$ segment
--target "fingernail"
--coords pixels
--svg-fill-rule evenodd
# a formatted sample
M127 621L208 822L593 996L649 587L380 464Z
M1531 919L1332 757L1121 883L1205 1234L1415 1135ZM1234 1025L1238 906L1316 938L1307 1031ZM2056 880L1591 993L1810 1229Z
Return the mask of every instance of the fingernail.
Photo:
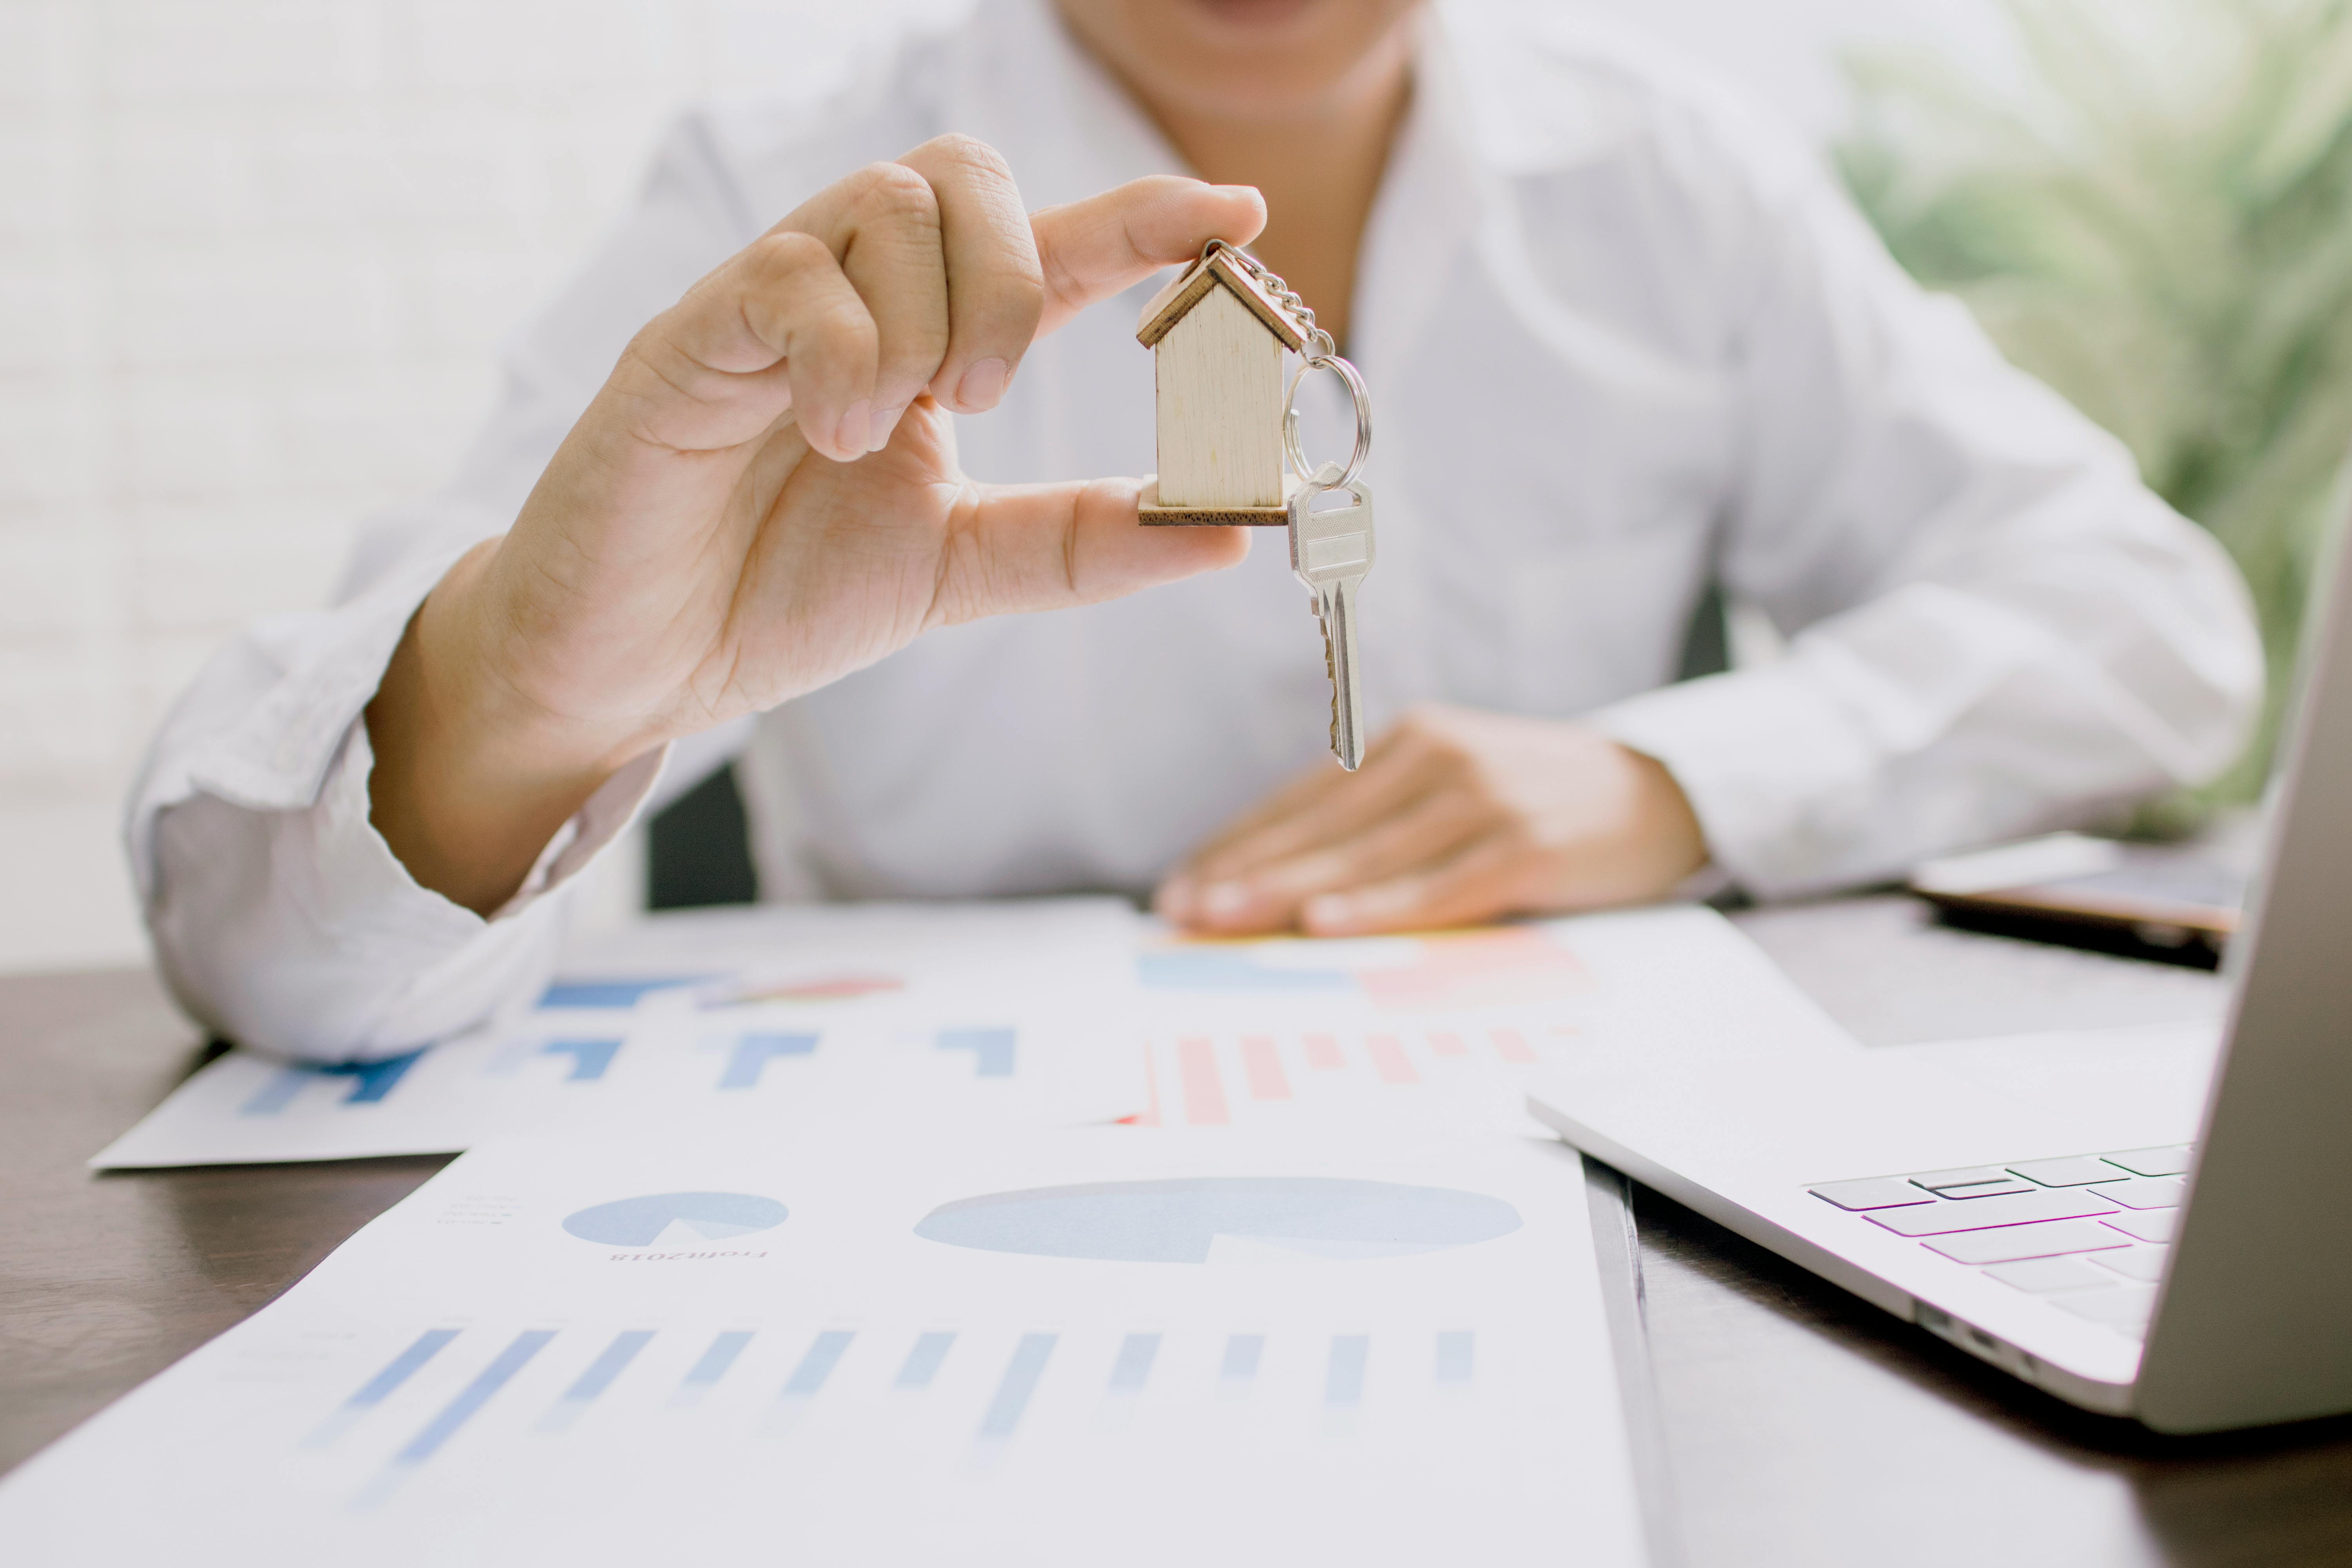
M836 429L835 446L845 453L854 455L868 451L873 421L871 399L861 398L855 401L844 411Z
M958 405L966 412L979 412L992 407L1002 398L1009 380L1010 369L1004 358L992 356L974 363L961 378L957 391Z
M877 452L883 450L888 446L897 426L906 411L906 404L882 412L875 417L874 431L867 450Z
M1154 904L1164 917L1181 921L1188 915L1194 901L1194 890L1189 879L1176 878L1163 884L1157 894Z
M1201 900L1203 912L1212 919L1221 919L1236 914L1247 908L1251 900L1249 890L1243 884L1228 882L1211 885L1202 895Z
M1304 921L1309 929L1343 925L1353 911L1352 900L1341 895L1321 895L1307 900L1302 910Z

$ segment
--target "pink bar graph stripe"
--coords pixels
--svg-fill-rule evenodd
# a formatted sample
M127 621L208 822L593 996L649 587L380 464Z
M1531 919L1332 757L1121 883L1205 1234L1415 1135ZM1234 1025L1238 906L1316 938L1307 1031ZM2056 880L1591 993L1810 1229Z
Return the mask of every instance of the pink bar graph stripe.
M1516 1063L1533 1063L1538 1060L1538 1057L1519 1030L1499 1028L1492 1031L1492 1038L1497 1051L1506 1061Z
M1227 1125L1230 1121L1229 1110L1212 1041L1204 1038L1188 1038L1179 1041L1179 1059L1187 1122L1192 1125Z
M1290 1087L1275 1042L1271 1037L1252 1037L1242 1039L1241 1046L1249 1089L1253 1100L1279 1100L1292 1099Z
M1451 1057L1460 1057L1467 1054L1468 1047L1461 1035L1454 1032L1433 1032L1429 1038L1432 1050L1438 1055Z
M1160 1093L1156 1054L1153 1047L1148 1040L1143 1047L1146 1080L1150 1093L1149 1103L1144 1110L1119 1120L1122 1124L1159 1128L1162 1123L1160 1104Z
M1315 1069L1339 1069L1346 1066L1339 1042L1331 1035L1311 1034L1304 1037L1303 1042L1308 1065Z
M1367 1036L1367 1047L1375 1070L1382 1082L1392 1085L1412 1085L1420 1082L1419 1075L1398 1037L1387 1035Z

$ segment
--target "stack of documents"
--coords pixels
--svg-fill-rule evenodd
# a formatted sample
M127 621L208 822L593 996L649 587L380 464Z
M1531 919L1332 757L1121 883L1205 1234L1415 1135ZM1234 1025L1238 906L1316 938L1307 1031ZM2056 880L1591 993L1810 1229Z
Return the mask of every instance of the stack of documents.
M230 1054L206 1067L92 1163L139 1166L470 1151L270 1306L51 1448L0 1488L0 1535L39 1559L260 1563L639 1563L654 1553L819 1561L1224 1562L1642 1561L1639 1517L1580 1167L1521 1113L1525 1082L1550 1062L1627 1057L1685 1030L1719 1030L1769 965L1712 912L1683 908L1370 941L1187 942L1107 900L1005 905L763 910L671 916L572 955L544 992L474 1034L384 1062L317 1068Z

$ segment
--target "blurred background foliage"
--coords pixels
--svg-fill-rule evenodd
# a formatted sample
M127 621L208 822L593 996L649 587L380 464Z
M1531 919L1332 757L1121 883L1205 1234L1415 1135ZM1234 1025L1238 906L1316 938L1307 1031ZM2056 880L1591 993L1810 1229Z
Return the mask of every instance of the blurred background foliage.
M2014 80L1913 55L1855 55L1845 62L1858 112L1836 153L1846 180L1899 260L1925 284L1962 297L2012 360L2045 380L2130 446L2150 487L2221 541L2242 568L2260 610L2272 676L2269 710L2247 757L2213 786L2160 806L2143 826L2185 825L2209 807L2252 799L2261 791L2317 557L2344 497L2347 447L2352 443L2352 0L2008 0L2020 47Z

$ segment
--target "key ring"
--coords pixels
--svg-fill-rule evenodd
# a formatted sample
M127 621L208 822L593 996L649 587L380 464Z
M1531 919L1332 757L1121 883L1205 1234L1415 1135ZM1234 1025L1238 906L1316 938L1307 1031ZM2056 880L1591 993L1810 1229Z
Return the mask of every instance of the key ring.
M1286 396L1283 434L1286 456L1301 481L1323 489L1345 488L1360 477L1370 455L1371 441L1371 413L1368 389L1359 371L1350 362L1330 351L1328 334L1317 330L1318 352L1306 359L1294 375ZM1300 416L1296 405L1297 392L1307 374L1318 369L1328 369L1345 381L1352 397L1355 420L1355 440L1349 459L1336 478L1325 485L1320 477L1333 466L1311 464L1304 450L1300 434Z

